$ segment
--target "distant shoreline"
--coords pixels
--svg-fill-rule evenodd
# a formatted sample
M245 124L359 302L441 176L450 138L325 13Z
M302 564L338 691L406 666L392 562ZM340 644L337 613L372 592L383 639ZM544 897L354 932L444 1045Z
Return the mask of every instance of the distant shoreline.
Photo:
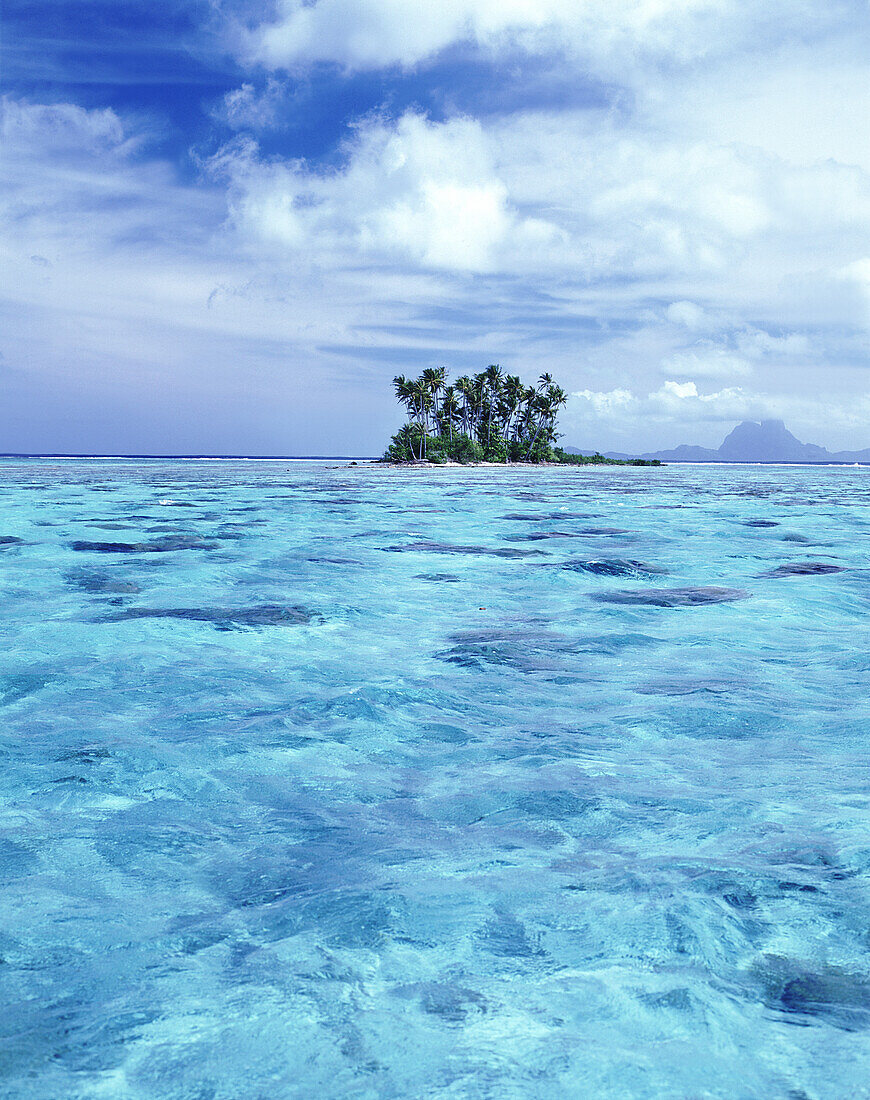
M0 459L47 459L58 460L91 459L109 460L116 459L147 460L189 460L193 461L228 460L273 461L337 461L378 462L377 456L345 455L216 455L192 454L104 454L24 453L0 453Z
M513 462L509 464L484 462L463 464L459 463L386 463L376 456L350 455L211 455L189 454L80 454L8 452L0 454L0 459L72 461L78 460L193 461L264 461L301 462L306 461L355 462L378 468L395 469L476 468L536 468L540 469L604 467L631 466L630 460L615 460L605 464L590 463L586 464L538 463ZM647 466L634 468L664 468L668 466L694 467L844 468L849 469L870 469L870 462L808 462L715 460L691 461L668 459L657 467Z

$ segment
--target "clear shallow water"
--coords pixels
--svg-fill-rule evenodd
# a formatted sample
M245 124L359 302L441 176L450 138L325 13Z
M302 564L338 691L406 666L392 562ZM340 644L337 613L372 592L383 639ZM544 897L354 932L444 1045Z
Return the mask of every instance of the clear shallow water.
M5 1097L224 1100L295 1097L781 1097L793 1100L870 1096L870 840L868 798L870 473L866 470L718 468L392 471L269 462L41 462L0 464L0 537L2 591L0 893L0 1092ZM843 566L839 573L782 575L783 564Z

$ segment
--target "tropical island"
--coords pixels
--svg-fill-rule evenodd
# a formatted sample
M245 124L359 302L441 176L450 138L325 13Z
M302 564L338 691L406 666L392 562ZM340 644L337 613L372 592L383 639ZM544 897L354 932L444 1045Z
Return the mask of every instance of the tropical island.
M558 413L569 397L548 372L540 375L536 385L527 387L517 375L505 375L498 365L491 365L479 374L464 376L449 384L445 368L428 368L415 380L399 375L392 380L398 402L405 406L409 418L393 437L382 460L389 463L470 464L483 462L500 464L523 463L569 465L612 465L659 466L659 460L607 458L599 453L588 455L571 453L556 445L559 434L556 429Z

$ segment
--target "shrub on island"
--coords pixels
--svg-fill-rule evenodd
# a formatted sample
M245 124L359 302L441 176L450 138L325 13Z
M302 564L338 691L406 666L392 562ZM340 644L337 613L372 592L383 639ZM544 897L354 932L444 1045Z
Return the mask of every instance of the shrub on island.
M604 465L637 466L663 466L662 462L657 459L650 460L637 458L633 459L618 459L608 458L597 452L592 455L573 454L565 452L562 448L556 447L553 452L555 463L566 465Z

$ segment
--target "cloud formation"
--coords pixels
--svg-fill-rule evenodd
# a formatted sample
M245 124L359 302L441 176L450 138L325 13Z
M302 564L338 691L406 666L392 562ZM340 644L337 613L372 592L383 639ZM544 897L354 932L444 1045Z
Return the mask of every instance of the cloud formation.
M0 132L5 148L13 151L33 148L67 153L74 152L96 153L119 147L124 137L122 122L111 108L88 110L71 103L42 104L16 100L5 95L0 102Z
M814 393L823 377L827 403L816 419L832 447L870 443L853 413L870 389L870 139L860 121L870 109L866 30L858 1L631 0L615 7L600 0L453 0L415 12L394 0L246 3L247 31L235 39L243 73L202 102L196 141L153 111L133 109L122 95L96 106L31 94L5 97L0 108L2 194L0 237L8 279L4 360L22 378L74 370L91 377L95 408L100 384L136 390L146 373L210 398L204 361L224 380L233 368L259 404L290 405L292 393L318 386L385 410L360 447L373 448L392 422L387 383L396 369L443 363L461 371L490 360L523 372L550 369L577 395L568 413L584 444L619 447L630 434L645 448L676 442L685 425L713 426L752 415L783 415L811 425ZM299 138L305 105L329 118L323 148ZM474 87L475 66L511 85L501 107ZM531 71L554 76L543 101L525 93ZM463 83L463 111L451 107L450 83Z
M667 420L675 419L685 423L704 421L725 422L744 419L761 418L767 415L768 399L749 393L738 387L731 387L708 393L700 392L695 381L679 382L669 379L657 390L645 396L638 396L625 388L606 392L586 390L575 392L572 397L586 403L601 417L650 417Z
M604 70L620 69L639 59L671 59L683 63L728 52L761 37L772 44L795 34L822 33L857 5L835 0L824 8L807 0L769 0L765 5L737 0L625 0L617 6L604 0L450 0L411 8L402 0L319 0L314 4L299 0L278 0L276 18L263 21L250 35L247 45L250 57L272 68L287 68L319 62L334 62L351 69L370 69L399 65L411 68L455 44L472 44L487 51L516 50L542 54L569 52Z
M478 121L461 117L438 125L411 111L393 123L375 119L359 124L346 148L346 162L340 170L313 170L301 162L262 161L253 142L245 141L226 147L212 161L212 169L228 176L232 189L231 206L235 224L243 232L293 251L317 250L346 260L390 258L419 267L464 272L483 272L517 266L559 237L558 228L544 220L519 213L498 170L495 144Z
M865 393L849 408L836 401L820 401L796 394L775 394L754 392L741 387L731 387L705 392L694 382L678 382L669 379L657 390L643 395L624 388L607 391L582 390L572 394L568 414L572 429L584 434L602 421L610 421L630 438L642 438L643 425L652 423L673 425L685 435L672 437L668 447L683 443L717 445L724 436L723 427L745 420L784 419L810 442L818 442L820 415L824 417L828 431L861 428L870 413L870 393ZM634 450L646 450L642 445Z

